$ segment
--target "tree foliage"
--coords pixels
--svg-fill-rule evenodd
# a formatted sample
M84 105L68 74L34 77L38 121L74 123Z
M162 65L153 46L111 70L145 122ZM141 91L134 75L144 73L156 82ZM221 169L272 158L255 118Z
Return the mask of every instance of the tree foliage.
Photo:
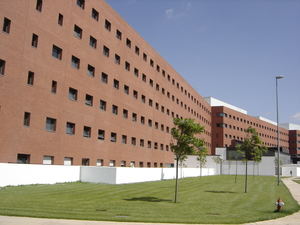
M245 179L245 192L247 192L247 170L248 160L253 160L256 162L260 161L263 154L263 153L267 151L267 149L263 144L255 128L249 127L246 131L247 135L243 142L244 143L239 144L236 146L237 150L241 153L246 163L245 164L246 168Z
M172 139L172 143L170 144L171 150L174 153L176 162L176 174L175 197L175 203L177 202L178 182L178 169L179 161L183 161L187 155L191 155L194 154L195 150L200 148L204 146L204 141L196 136L196 135L201 133L204 131L204 127L197 123L192 119L188 118L174 118L173 120L174 126L171 130Z
M203 148L203 144L202 142L198 142L200 143L196 144L196 150L195 154L197 155L197 160L199 161L200 173L200 178L202 175L202 169L205 165L207 161L206 156L207 158L208 152L207 150L204 146Z

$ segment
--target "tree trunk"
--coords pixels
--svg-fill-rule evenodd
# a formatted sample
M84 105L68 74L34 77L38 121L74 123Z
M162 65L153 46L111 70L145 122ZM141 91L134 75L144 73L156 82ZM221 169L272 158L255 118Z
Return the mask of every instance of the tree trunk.
M200 166L200 177L202 177L202 166Z
M235 179L235 183L237 183L237 170L238 172L237 167L238 162L237 164L238 161L236 159L236 170Z
M245 178L245 193L247 193L247 169L248 161L246 157L246 165Z
M176 204L177 200L178 186L178 172L179 160L180 159L176 158L176 174L175 189L175 197L174 201Z

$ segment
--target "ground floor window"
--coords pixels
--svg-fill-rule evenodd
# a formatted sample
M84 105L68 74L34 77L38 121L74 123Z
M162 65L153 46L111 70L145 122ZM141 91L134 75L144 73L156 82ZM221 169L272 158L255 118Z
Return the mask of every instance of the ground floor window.
M25 164L29 164L30 162L30 154L18 154L17 157L17 163Z

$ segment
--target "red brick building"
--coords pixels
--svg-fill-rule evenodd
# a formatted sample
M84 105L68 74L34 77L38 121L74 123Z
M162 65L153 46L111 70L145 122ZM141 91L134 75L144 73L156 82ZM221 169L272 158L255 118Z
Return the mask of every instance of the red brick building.
M173 117L192 118L205 127L205 131L201 136L210 152L214 153L214 148L232 146L235 141L243 141L245 134L244 130L250 126L256 128L265 145L273 148L277 143L276 124L270 121L250 116L244 110L234 107L211 105L198 93L131 27L103 0L21 0L17 1L4 0L0 2L0 21L2 31L0 37L0 162L78 165L155 167L169 166L175 159L170 149L172 121ZM288 130L280 127L280 144L283 149L289 149L294 154L299 154L299 140L290 139L290 147ZM295 134L290 130L290 136L299 138L299 130Z
M170 149L172 117L192 117L206 128L202 135L209 150L211 146L211 107L187 82L108 5L102 0L21 0L17 1L3 0L0 3L0 21L1 25L0 44L0 162L12 162L58 164L153 167L165 166L173 163L173 155Z
M208 102L212 105L212 149L215 149L217 147L233 147L235 144L235 142L242 142L246 136L245 130L249 127L255 128L263 142L264 145L268 147L277 147L277 124L261 117L255 117L248 115L246 111L213 98L207 98ZM280 147L284 150L288 151L289 147L289 132L287 129L280 127L279 130L280 143Z

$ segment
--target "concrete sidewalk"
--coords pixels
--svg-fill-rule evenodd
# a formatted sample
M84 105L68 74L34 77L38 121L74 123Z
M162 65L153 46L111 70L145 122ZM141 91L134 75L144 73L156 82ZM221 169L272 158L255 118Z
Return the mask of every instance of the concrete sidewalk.
M176 224L156 223L139 223L119 222L115 222L93 221L69 220L61 219L44 219L38 218L18 217L0 216L0 225L116 225L172 225ZM245 224L246 225L300 225L300 211L294 214L278 219L265 221ZM291 193L294 198L300 206L300 185L292 181L293 178L285 178L281 180L287 186Z

